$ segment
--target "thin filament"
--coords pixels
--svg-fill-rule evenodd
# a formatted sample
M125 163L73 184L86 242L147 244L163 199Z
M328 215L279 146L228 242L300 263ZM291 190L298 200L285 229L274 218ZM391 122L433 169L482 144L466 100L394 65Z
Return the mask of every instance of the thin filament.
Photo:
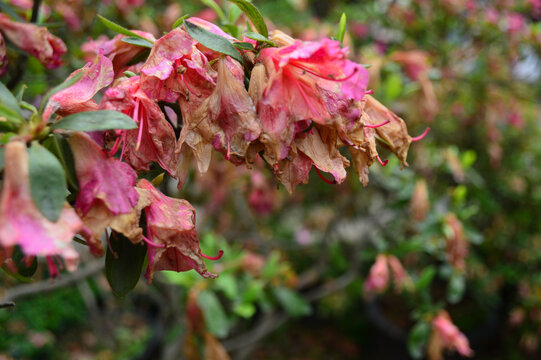
M387 124L390 123L390 120L387 120L379 124L373 125L369 124L365 125L364 126L368 128L378 128Z
M321 173L317 167L314 167L315 170L318 175L325 183L333 185L337 183L336 182L335 180L329 180L324 177Z
M356 67L351 74L343 78L335 78L316 73L316 72L302 65L301 65L294 63L290 63L291 65L303 70L309 73L325 80L341 82L345 81L351 78L357 71Z
M387 159L384 161L383 162L379 155L377 155L377 160L380 164L381 166L385 166L387 165L389 160Z
M415 142L421 140L427 135L430 130L430 127L427 127L424 132L420 135L416 137L412 137L411 140L413 142Z
M206 255L202 253L201 252L201 256L205 258L205 259L212 260L218 260L222 257L224 252L223 250L219 250L219 251L218 255L213 257Z

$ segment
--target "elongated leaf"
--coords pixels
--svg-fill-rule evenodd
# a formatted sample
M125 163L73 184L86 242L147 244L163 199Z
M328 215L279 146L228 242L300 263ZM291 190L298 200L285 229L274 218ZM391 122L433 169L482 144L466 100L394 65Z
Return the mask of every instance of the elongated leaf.
M74 190L78 190L78 184L75 171L73 155L70 147L68 142L64 137L58 134L52 134L42 143L49 151L55 155L62 165L67 178L68 183Z
M141 275L145 260L147 248L140 244L134 244L127 238L120 234L114 232L110 242L114 252L118 255L117 259L109 247L108 247L105 260L105 269L106 277L110 285L115 296L122 297L129 293L136 285Z
M210 291L202 291L198 297L197 302L204 314L205 323L209 331L217 337L222 338L227 335L229 328L229 323L225 312L221 304L215 294Z
M97 111L81 112L67 116L55 123L50 127L54 130L59 129L81 131L96 131L101 130L126 129L133 129L137 128L137 124L128 116L120 112L109 110L99 110Z
M275 46L277 46L272 41L266 38L262 35L258 33L252 32L248 32L244 33L244 35L249 38L257 41L266 43L274 47Z
M279 302L284 308L287 312L293 316L300 316L309 315L311 312L311 308L309 304L299 295L295 292L287 288L281 287L273 288L274 294Z
M431 327L428 323L424 322L418 322L412 329L410 332L407 345L410 356L415 359L419 359L423 357L424 353L424 348L428 340L429 334L430 336Z
M447 299L451 304L455 304L461 301L464 295L466 287L466 282L464 277L462 274L454 273L451 277L449 281L447 292Z
M174 29L182 25L185 19L189 17L191 15L187 14L179 18L175 21L172 27L172 29Z
M263 18L263 17L257 8L251 3L245 0L227 0L238 6L250 20L253 24L258 32L266 38L268 37L268 30Z
M237 48L243 50L254 51L255 49L251 43L247 42L236 42L232 44Z
M46 218L53 222L57 222L64 204L67 191L67 185L64 171L58 159L50 152L36 141L34 141L28 151L29 157L29 170L30 186L33 199L37 206Z
M229 40L223 37L213 33L205 29L187 21L184 21L184 25L190 36L204 46L212 50L228 55L238 61L242 64L244 64L244 60L238 50L233 46Z
M96 15L102 23L108 28L120 34L125 35L129 37L133 37L137 38L150 42L149 40L127 29L100 15Z
M153 43L151 41L144 39L142 39L137 37L133 37L129 36L131 37L126 37L121 39L123 42L134 45L147 48L151 48L153 47Z
M342 13L339 24L337 34L337 39L340 43L341 45L343 44L343 40L345 35L347 19L345 13Z
M46 94L41 102L39 112L42 113L44 108L48 101L50 97L62 90L67 88L71 86L77 82L84 74L84 73L85 72L81 71L80 72L76 74L70 78L67 79L62 83L53 88L49 91Z
M0 82L0 117L4 117L10 121L14 122L19 123L23 120L23 117L17 100L11 92L4 84Z

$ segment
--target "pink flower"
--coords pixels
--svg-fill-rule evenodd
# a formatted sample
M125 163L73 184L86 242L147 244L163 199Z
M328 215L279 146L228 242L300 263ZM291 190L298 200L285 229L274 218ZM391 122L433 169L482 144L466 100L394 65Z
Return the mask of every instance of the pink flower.
M515 33L520 33L525 27L525 23L523 15L513 12L507 15L507 26L508 32L512 34Z
M461 355L467 357L473 357L473 352L469 345L469 342L465 335L453 324L449 315L445 310L441 310L432 322L433 330L432 336L428 347L431 360L443 359L442 353L444 349L451 350L456 350Z
M2 77L5 73L7 69L8 63L7 53L6 51L5 42L3 37L1 33L0 34L0 77Z
M132 9L141 7L145 2L145 0L115 0L116 5L119 10L125 15L129 13Z
M400 261L393 255L388 255L387 258L388 262L388 266L389 266L393 275L393 280L395 287L395 291L399 292L403 289L412 289L413 283L409 275L402 265Z
M28 154L24 142L12 141L5 146L5 163L4 176L0 198L0 246L8 249L16 245L20 246L25 254L31 256L51 256L58 255L64 258L68 271L74 271L77 265L78 255L71 243L73 237L82 227L81 221L73 209L66 202L58 220L54 223L45 218L35 204L30 191Z
M387 257L383 254L379 254L376 259L375 264L371 267L369 275L367 279L364 284L364 291L367 293L383 293L387 288L390 280L389 269L387 265Z
M46 122L54 112L62 116L84 111L93 111L98 109L96 102L92 99L95 94L104 87L110 84L114 77L113 69L111 61L102 54L99 54L92 63L87 63L84 67L73 72L68 78L69 79L80 73L83 73L82 77L73 85L58 92L51 97L44 111L43 118Z
M316 42L308 42L296 41L284 34L277 33L272 37L284 47L262 49L258 60L265 65L268 80L257 105L264 134L268 138L267 143L274 146L266 146L266 155L275 158L274 162L286 158L295 133L306 129L311 121L327 126L342 117L350 121L358 120L360 113L353 110L352 102L361 100L364 96L368 80L368 71L361 66L346 59L347 49L341 48L339 42L327 39Z
M95 43L91 40L89 43L85 43L82 48L86 53L93 53L97 55L101 53L112 61L115 76L119 74L126 69L128 63L148 49L140 46L130 44L121 40L127 37L127 36L120 34L109 40L104 39L100 36ZM150 42L154 42L155 40L154 36L147 32L136 30L131 30L131 31L144 38L149 40Z
M148 245L148 267L145 275L150 283L155 271L166 270L171 270L179 272L186 271L193 269L206 278L217 278L216 274L210 273L207 269L202 257L210 258L201 253L198 237L195 227L195 210L187 201L168 197L159 191L147 180L142 179L136 184L141 197L146 197L151 204L144 208L147 226L147 236L145 240Z
M176 169L173 161L176 142L176 138L173 128L167 121L159 106L148 97L139 87L139 76L134 76L107 90L100 104L100 108L118 111L132 117L139 127L138 129L118 131L119 135L112 149L111 154L116 152L121 142L123 143L121 157L136 170L148 170L151 162L155 161L173 176Z
M174 102L182 95L187 97L187 101L196 102L195 109L200 103L199 98L205 98L209 96L216 84L215 79L209 72L208 60L201 51L196 48L193 39L184 31L179 28L175 29L156 41L147 60L141 69L141 88L153 100Z
M248 200L248 202L252 210L259 215L268 215L274 209L276 201L276 194L274 189L270 183L265 177L263 173L258 170L252 170L250 177L251 189Z
M81 12L82 8L73 3L70 4L65 2L57 2L54 6L55 10L60 13L66 22L68 26L71 30L77 31L81 29L81 15L76 13L80 10ZM79 9L74 9L75 5Z
M70 137L69 142L75 161L75 168L80 191L75 201L75 208L82 218L92 235L87 237L94 253L101 254L103 250L99 237L105 228L118 215L131 213L138 202L139 196L135 188L135 184L137 176L133 169L127 164L108 156L106 152L97 145L86 133L76 132Z
M24 23L12 21L6 14L0 14L0 29L4 34L14 45L27 52L38 59L44 66L50 69L59 67L62 62L61 57L67 50L63 41L59 38L51 34L46 27L42 27L29 23Z

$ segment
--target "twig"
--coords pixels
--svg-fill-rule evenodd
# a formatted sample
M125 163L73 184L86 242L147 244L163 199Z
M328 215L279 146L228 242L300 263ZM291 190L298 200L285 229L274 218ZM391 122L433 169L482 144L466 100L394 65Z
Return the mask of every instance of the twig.
M93 262L73 273L69 273L64 275L53 283L48 280L30 284L21 285L8 290L5 295L2 301L13 300L31 295L45 293L77 283L82 280L92 276L104 269L104 260L97 260Z

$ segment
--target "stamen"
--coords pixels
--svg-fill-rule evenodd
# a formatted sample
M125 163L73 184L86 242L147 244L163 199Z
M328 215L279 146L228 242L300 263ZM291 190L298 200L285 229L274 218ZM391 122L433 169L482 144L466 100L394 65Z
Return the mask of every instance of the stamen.
M421 140L427 135L430 130L430 129L431 128L427 127L424 132L420 135L416 137L412 137L411 140L413 142L415 142Z
M145 236L143 235L142 237L145 242L150 246L158 248L163 248L166 246L163 244L157 244L153 242Z
M230 150L231 150L230 146L230 142L228 140L227 148L226 159L226 160L230 160Z
M184 84L186 87L188 91L192 93L198 97L201 97L201 94L196 93L193 89L191 89L187 82L184 79L184 75L181 75L181 81L185 83Z
M110 156L114 156L114 155L118 150L119 145L121 138L122 137L118 136L115 141L112 148L109 152L108 155Z
M201 252L201 256L205 258L205 259L212 260L218 260L222 257L224 252L223 250L219 250L219 251L218 255L213 257L206 255L202 253Z
M334 180L329 180L324 177L321 173L318 168L314 166L314 168L319 177L326 183L329 184L334 185L338 183Z
M126 136L126 132L124 132L121 136L123 140L123 144L120 157L120 161L122 161L125 152L126 146L127 148Z
M387 124L390 123L390 120L387 120L379 124L374 125L368 124L363 125L368 128L378 128Z
M307 95L302 87L302 84L297 80L295 79L293 80L299 91L303 99L313 114L318 114L318 111L314 108L312 104L309 100Z
M377 156L377 160L380 164L381 166L385 166L387 165L389 160L387 159L384 161L383 162L378 154Z
M320 78L331 81L343 82L351 78L357 72L357 68L355 68L351 74L343 78L339 78L339 79L328 76L323 75L315 72L309 68L305 66L291 62L290 64L307 72Z
M344 131L340 131L340 137L344 143L348 146L354 146L355 144L350 141L347 137Z
M46 256L46 260L50 277L54 279L55 278L59 275L59 272L53 259L52 256Z
M365 94L368 95L374 94L374 90L370 89L371 90L367 90L366 89Z
M138 122L139 126L139 130L136 145L135 151L138 151L141 143L143 130L144 124L143 120L139 115L140 102L139 98L137 98L134 113L134 121Z

